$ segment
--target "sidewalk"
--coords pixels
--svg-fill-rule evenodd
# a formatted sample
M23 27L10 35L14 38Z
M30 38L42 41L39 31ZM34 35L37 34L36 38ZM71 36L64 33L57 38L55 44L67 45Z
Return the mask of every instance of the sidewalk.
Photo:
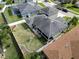
M13 23L7 24L10 26L17 25L22 23L26 23L26 21L25 20L21 20Z

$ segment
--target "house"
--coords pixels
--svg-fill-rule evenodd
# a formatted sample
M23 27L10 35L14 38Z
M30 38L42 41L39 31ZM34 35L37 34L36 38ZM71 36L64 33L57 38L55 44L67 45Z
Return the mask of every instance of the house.
M18 14L19 12L22 16L24 20L25 18L27 25L28 23L29 27L36 31L37 33L41 33L39 34L41 35L47 39L53 38L57 36L59 33L63 32L66 27L67 27L67 23L62 19L64 18L57 17L58 13L58 9L57 9L54 7L48 7L42 8L38 5L36 3L32 3L28 2L27 3L21 4L18 5L13 7L13 9L16 9L16 12L19 11Z
M31 17L32 15L36 15L39 10L41 10L41 8L38 4L34 3L28 3L26 7L25 8L21 13L23 16L24 17L28 18L27 17L27 16Z
M55 19L50 19L45 15L38 15L36 16L32 19L33 21L32 26L35 31L36 31L45 38L48 39L52 39L56 37L67 28L67 24L66 21L63 20L65 19L58 17Z
M13 0L15 4L16 3L24 3L34 1L32 0Z
M40 7L37 3L32 2L28 2L26 3L16 5L18 6L14 6L12 7L13 13L13 14L17 14L18 16L19 12L23 17L23 18L27 18L29 16L37 14L40 14L40 12L48 16L51 16L52 15L56 17L58 12L58 8L57 10L55 6L49 7L51 6L48 6L44 8Z
M34 9L32 7L28 9L31 9L31 10L25 9L25 12L23 11L24 12L23 14L24 16L23 16L26 21L26 22L29 25L30 28L32 28L32 30L35 30L36 32L39 33L40 35L43 36L44 38L46 38L46 39L51 39L51 38L54 38L56 37L67 28L67 24L66 21L63 18L57 17L58 14L58 10L56 8L53 8L53 7L42 8L42 9L37 8L37 9L34 8ZM39 10L39 12L35 12L36 10ZM31 12L31 13L28 13L28 12ZM34 16L32 16L33 14ZM32 12L33 11L33 13ZM24 13L26 13L24 14ZM32 8L32 9L31 8Z
M36 14L36 11L42 8L35 3L33 2L26 2L28 3L19 4L16 6L14 6L12 7L13 13L14 14L18 15L19 13L25 18L26 18L31 15L34 14Z
M76 7L78 7L79 9L79 1L75 3Z
M42 10L42 14L43 13L50 18L54 19L55 18L57 17L58 13L59 10L54 6L50 7L49 6L41 9Z
M18 15L22 13L19 11L23 11L27 4L28 3L23 3L25 4L19 4L15 6L10 7L12 8L12 11L14 15Z
M45 48L43 50L44 54L46 55L48 59L79 59L79 25L75 27L75 28L61 36L62 37L57 38L57 40L56 40L50 44Z

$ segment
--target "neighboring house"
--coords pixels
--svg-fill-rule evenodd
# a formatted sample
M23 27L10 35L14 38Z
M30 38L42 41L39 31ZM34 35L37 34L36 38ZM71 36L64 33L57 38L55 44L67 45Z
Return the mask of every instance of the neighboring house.
M75 3L76 7L78 7L79 9L79 1Z
M15 4L16 3L24 3L34 1L32 0L13 0Z
M30 16L31 15L36 14L36 11L42 8L40 7L35 3L31 2L33 3L28 2L26 3L16 5L18 6L13 6L12 9L15 15L16 14L17 16L17 10L19 14L20 12L21 14L25 19L26 16L26 18Z
M44 54L46 55L48 59L79 59L79 26L76 26L75 28L61 36L62 37L57 38L57 40L53 41L53 42L43 49Z
M35 28L35 32L36 31L45 38L48 39L53 39L54 38L62 32L67 28L67 24L65 20L62 18L58 17L55 19L49 19L47 16L43 15L39 15L35 16L32 20L34 20L32 22L34 23L31 23L33 28L34 30Z

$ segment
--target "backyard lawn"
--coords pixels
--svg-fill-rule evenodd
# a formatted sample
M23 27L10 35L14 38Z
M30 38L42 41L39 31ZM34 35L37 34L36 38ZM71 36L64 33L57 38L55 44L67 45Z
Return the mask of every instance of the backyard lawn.
M5 59L19 59L18 55L14 46L13 43L11 43L11 41L9 41L9 40L11 40L10 38L7 42L9 41L10 42L10 47L7 47L6 51L5 51Z
M2 42L3 50L4 50L4 54L3 55L5 55L5 59L19 59L19 57L17 52L12 41L10 35L7 32L8 29L4 29L5 27L3 25L0 26L0 29L3 28L0 33L0 36L2 40L1 41ZM4 28L3 28L4 27Z
M13 43L9 46L11 47L8 47L5 53L5 59L19 59L17 52L13 44ZM11 40L11 39L10 38L10 40Z
M16 26L12 31L16 39L16 40L18 43L22 51L27 53L28 52L33 52L42 47L46 42L47 41L43 38L38 38L28 27L25 23L24 23L20 25L16 25ZM11 26L11 28L12 28L12 27Z
M6 8L5 13L4 11L4 15L5 15L8 22L9 23L15 22L21 20L21 18L16 15L13 15L11 11L11 8Z

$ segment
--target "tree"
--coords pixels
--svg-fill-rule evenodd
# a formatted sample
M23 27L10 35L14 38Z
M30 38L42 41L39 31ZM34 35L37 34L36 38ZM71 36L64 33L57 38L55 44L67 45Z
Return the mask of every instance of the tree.
M76 26L78 23L78 18L77 17L73 17L71 21L68 23L70 27L70 25L72 25Z
M1 24L0 27L0 39L3 44L5 44L4 48L5 47L10 45L10 42L7 42L7 41L9 38L8 34L10 31L9 27L5 24Z
M7 4L12 4L13 1L11 0L6 0Z

